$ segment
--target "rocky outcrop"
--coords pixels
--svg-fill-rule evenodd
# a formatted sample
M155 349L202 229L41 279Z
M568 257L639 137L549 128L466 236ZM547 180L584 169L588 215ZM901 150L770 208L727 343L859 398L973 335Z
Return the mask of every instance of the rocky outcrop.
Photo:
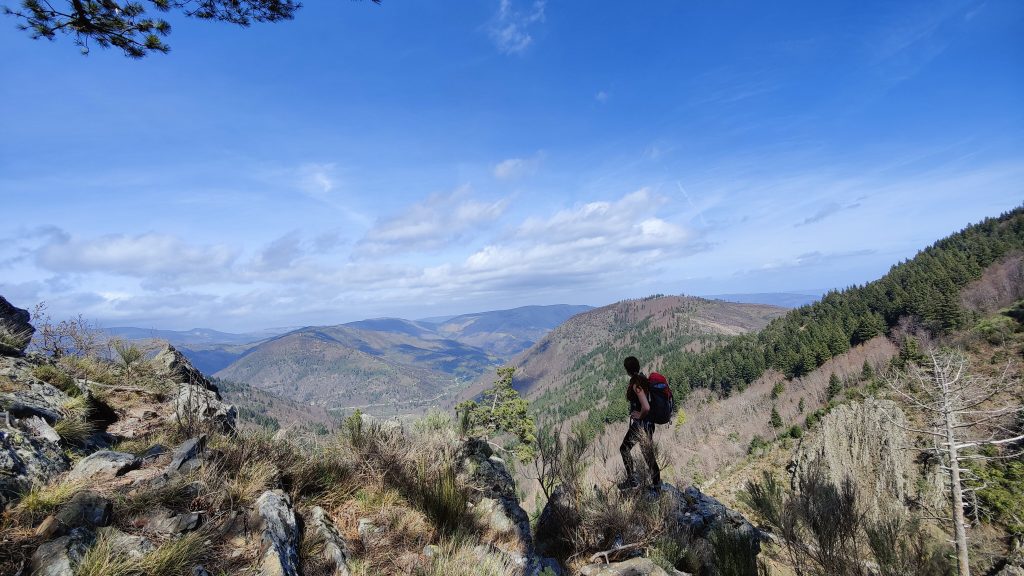
M323 509L317 505L310 509L309 520L309 525L317 541L323 545L323 556L326 564L324 568L327 573L333 576L350 576L350 571L348 565L349 552L346 544L334 524Z
M503 460L494 454L487 442L471 438L461 448L457 457L457 472L466 482L479 490L480 498L474 505L477 518L486 531L499 536L493 544L514 564L523 568L526 574L539 572L528 516L519 504L515 483Z
M76 568L96 538L96 532L91 528L83 527L72 530L69 534L42 544L37 549L31 559L29 573L35 576L74 576Z
M817 433L798 447L789 468L793 476L793 489L799 489L800 479L810 474L821 474L825 479L838 486L848 477L854 481L861 501L867 506L866 512L872 517L886 514L894 509L901 509L907 500L921 500L933 506L941 505L941 482L936 475L926 476L925 482L918 483L919 474L907 449L911 445L904 428L907 424L903 411L892 401L871 398L860 402L838 406L821 420ZM933 489L926 488L934 483Z
M70 481L87 481L92 482L113 479L141 466L141 459L131 454L105 450L101 450L90 455L79 461L68 476Z
M639 493L634 497L648 499L666 518L668 532L679 535L693 545L694 549L707 549L712 538L722 533L737 536L748 545L743 547L750 552L744 563L754 570L763 535L739 513L730 509L714 498L703 493L692 485L681 491L671 484L663 483L660 492L646 491ZM543 544L541 553L557 555L566 552L562 539L567 527L579 525L581 518L571 498L558 485L543 510L537 524L537 541ZM644 572L632 564L617 563L624 572L601 572L605 568L595 567L593 574L663 574L664 572ZM644 538L643 534L619 534L618 542L629 542ZM626 555L635 554L636 550L627 546L613 551ZM703 569L713 573L713 566L707 565Z
M22 355L30 342L35 329L30 323L30 315L28 311L11 305L4 297L0 295L0 356L17 356Z
M0 509L16 499L33 485L43 484L68 469L69 463L60 446L43 437L34 436L31 426L23 426L23 422L4 412L0 412Z
M260 563L260 576L299 576L299 545L300 531L289 496L280 490L271 490L263 493L256 501L255 508L262 530L262 539L264 551Z
M217 400L222 400L219 391L200 371L196 369L186 357L171 345L168 344L152 358L151 363L157 375L168 379L177 384L193 384L214 392Z
M690 486L681 491L671 484L663 483L663 493L672 507L673 512L672 517L678 525L683 528L693 536L706 539L714 532L720 530L741 534L746 537L753 543L755 551L759 551L759 545L761 534L743 515L727 507L715 498L703 493L696 487Z
M234 432L237 413L236 408L232 405L222 402L216 392L194 384L180 383L174 401L175 410L170 419L188 428L199 428L203 426L208 426L223 432Z
M0 381L9 381L8 385L0 389L0 411L5 411L17 418L41 417L52 425L62 418L62 405L69 400L69 396L53 386L34 377L31 372L35 365L25 358L16 358L0 357Z

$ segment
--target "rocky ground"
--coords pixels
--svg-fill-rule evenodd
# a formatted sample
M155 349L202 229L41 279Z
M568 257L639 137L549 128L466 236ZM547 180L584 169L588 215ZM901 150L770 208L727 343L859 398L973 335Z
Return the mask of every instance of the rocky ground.
M448 419L433 417L405 426L358 415L349 419L338 434L325 438L297 438L283 430L275 435L237 431L235 408L222 400L219 390L170 345L148 360L129 348L119 347L110 359L73 353L59 355L24 354L31 328L26 313L0 301L0 323L6 336L0 359L0 504L4 509L0 530L0 575L199 575L212 574L313 575L406 574L666 574L672 563L644 557L655 537L685 532L690 543L704 542L722 531L739 534L753 545L746 560L753 563L760 534L740 516L695 489L619 495L601 513L612 516L627 509L649 511L659 534L623 530L593 538L567 555L536 535L563 531L552 503L535 528L522 508L509 467L488 441L460 437ZM606 493L591 492L588 501L608 500ZM579 532L603 520L589 517Z

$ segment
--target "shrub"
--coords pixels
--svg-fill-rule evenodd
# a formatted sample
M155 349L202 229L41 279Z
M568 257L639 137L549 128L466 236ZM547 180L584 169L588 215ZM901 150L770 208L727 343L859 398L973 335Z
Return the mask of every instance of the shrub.
M747 451L748 455L754 455L762 452L770 446L769 442L767 441L759 435L755 435L749 443Z
M803 428L798 425L794 425L790 427L788 432L789 436L795 439L801 438L803 434Z
M75 397L81 395L81 391L75 383L74 378L54 366L47 364L41 364L34 367L31 374L38 379L48 383L64 392L70 396Z

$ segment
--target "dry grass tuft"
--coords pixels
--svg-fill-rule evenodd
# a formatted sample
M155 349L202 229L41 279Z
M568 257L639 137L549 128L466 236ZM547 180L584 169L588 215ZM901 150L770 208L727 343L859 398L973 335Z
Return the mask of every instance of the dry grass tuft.
M33 485L11 512L11 517L16 523L33 525L55 511L61 506L67 502L78 492L84 488L84 481L57 481L47 485Z

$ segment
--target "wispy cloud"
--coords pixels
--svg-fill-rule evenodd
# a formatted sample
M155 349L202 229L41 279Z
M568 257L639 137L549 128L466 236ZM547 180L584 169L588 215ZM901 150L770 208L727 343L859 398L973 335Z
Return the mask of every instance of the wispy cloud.
M489 29L491 39L500 52L507 54L518 54L523 52L533 43L532 28L538 24L544 22L545 16L545 0L535 0L528 9L522 10L516 8L511 0L500 0L499 8Z
M539 152L531 157L523 158L510 158L503 160L495 165L493 169L493 173L494 177L500 180L511 180L534 174L539 167L543 159L543 153Z
M861 206L860 200L847 204L843 204L835 202L830 202L808 217L794 225L794 227L799 227L819 222L830 216L843 211L855 209Z
M610 95L607 91L603 90L599 90L594 96L595 100L601 103L607 102L610 97Z
M398 252L413 251L419 252L437 250L447 246L502 215L508 206L508 199L502 199L491 202L481 202L471 198L469 188L464 186L448 194L436 194L419 203L413 204L400 214L380 220L357 244L357 257L374 256Z

